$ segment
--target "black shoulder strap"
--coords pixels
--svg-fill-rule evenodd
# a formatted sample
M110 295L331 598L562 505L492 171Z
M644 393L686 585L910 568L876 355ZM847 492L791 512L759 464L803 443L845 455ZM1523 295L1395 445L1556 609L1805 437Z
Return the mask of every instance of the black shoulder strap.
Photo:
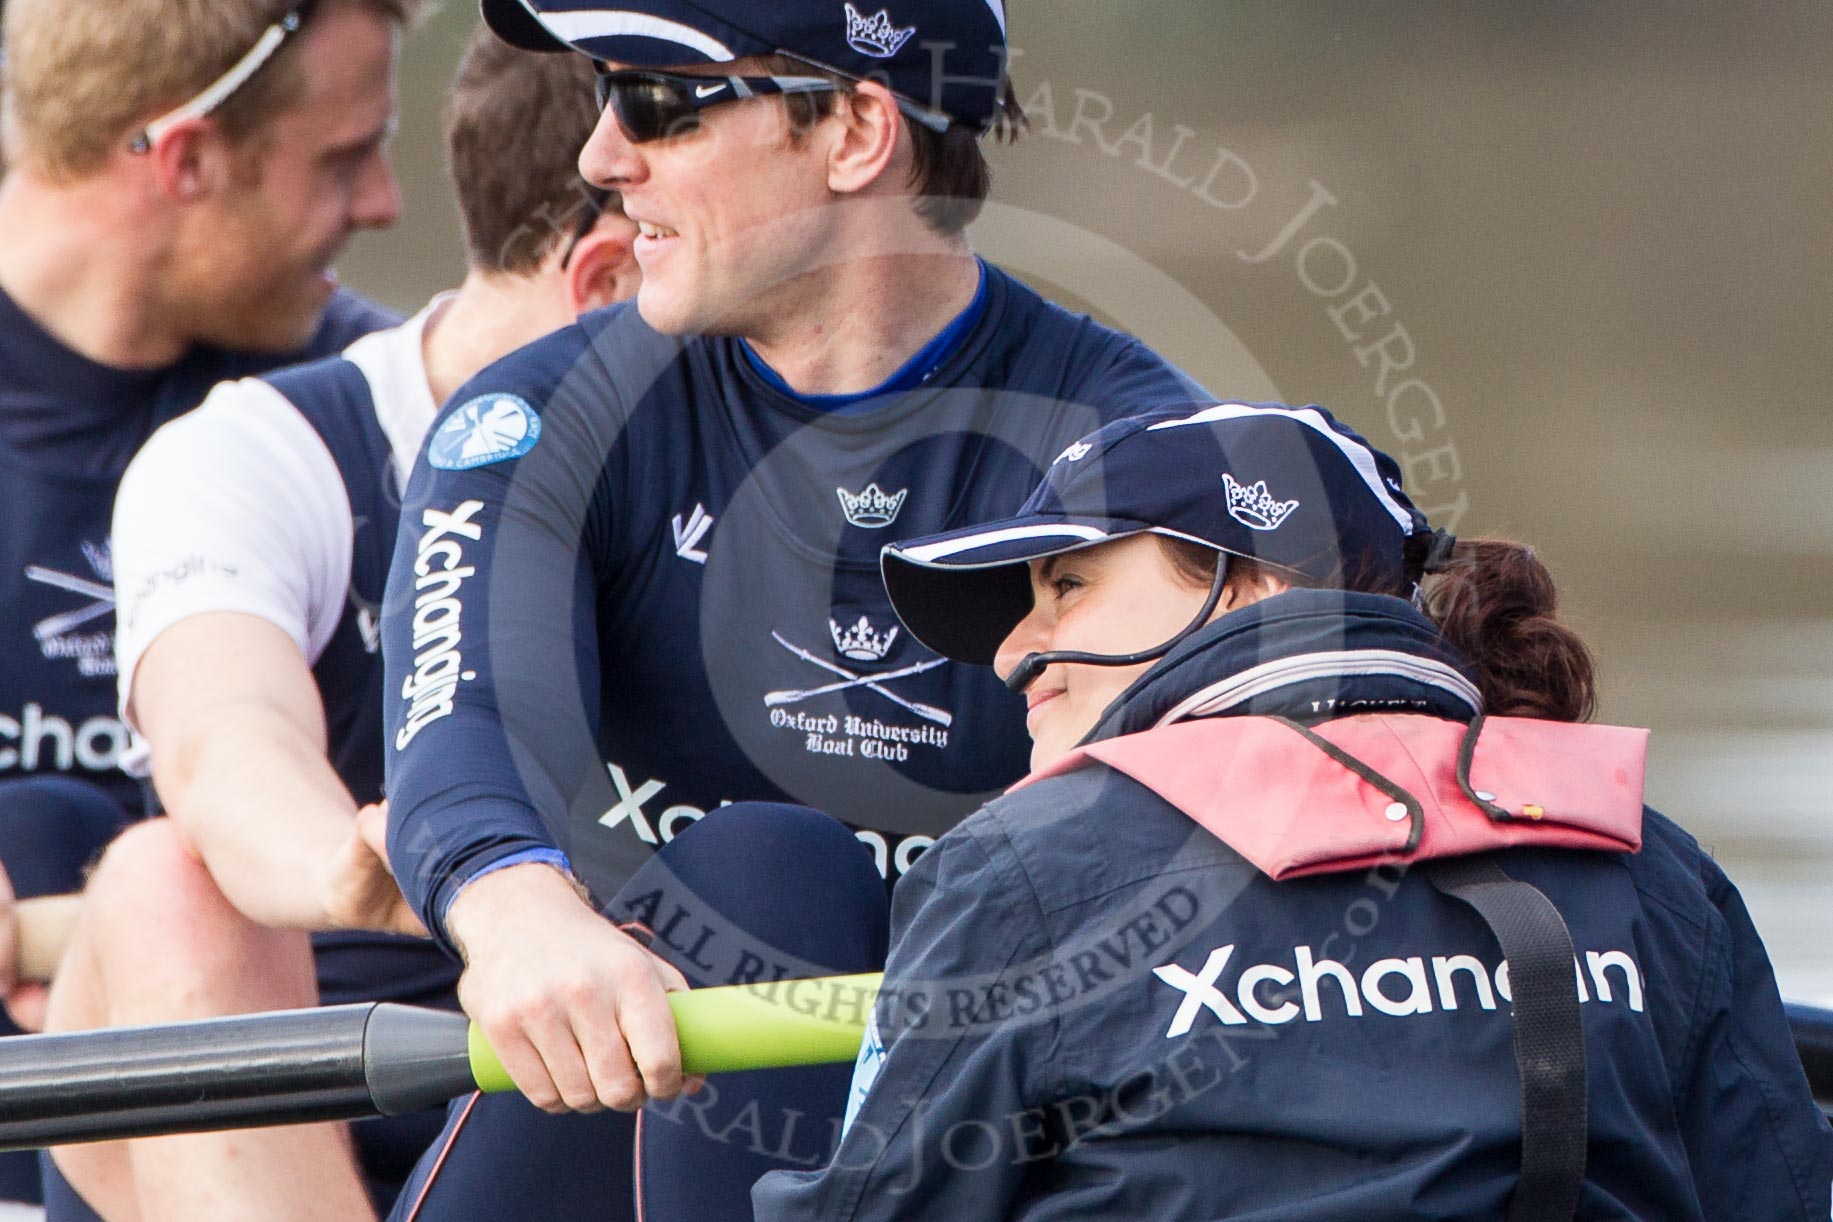
M1575 1215L1587 1154L1587 1066L1574 971L1574 952L1569 930L1551 901L1533 885L1509 877L1488 855L1437 860L1420 867L1438 890L1471 906L1488 924L1508 962L1514 1020L1514 1047L1521 1088L1522 1159L1518 1184L1508 1212L1508 1222L1569 1222Z

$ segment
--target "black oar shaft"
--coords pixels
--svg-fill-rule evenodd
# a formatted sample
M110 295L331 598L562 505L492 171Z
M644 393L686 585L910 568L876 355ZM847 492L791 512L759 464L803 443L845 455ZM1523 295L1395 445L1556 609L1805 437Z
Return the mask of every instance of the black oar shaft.
M144 1028L0 1039L0 1150L161 1134L395 1114L436 1104L473 1088L466 1043L467 1021L460 1015L391 1005L369 1004L263 1014Z
M1813 1094L1824 1110L1833 1108L1833 1011L1798 1003L1786 1003L1785 1007L1799 1058L1807 1075Z

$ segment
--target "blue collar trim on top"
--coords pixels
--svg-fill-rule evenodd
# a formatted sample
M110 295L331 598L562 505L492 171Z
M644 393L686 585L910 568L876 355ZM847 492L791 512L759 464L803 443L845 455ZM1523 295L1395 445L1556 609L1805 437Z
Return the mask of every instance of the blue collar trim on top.
M884 382L871 390L851 394L811 395L798 393L741 338L738 345L754 371L772 388L810 409L827 412L842 411L864 401L913 389L925 383L956 353L981 320L986 308L988 277L985 263L978 260L979 277L975 295L967 307Z

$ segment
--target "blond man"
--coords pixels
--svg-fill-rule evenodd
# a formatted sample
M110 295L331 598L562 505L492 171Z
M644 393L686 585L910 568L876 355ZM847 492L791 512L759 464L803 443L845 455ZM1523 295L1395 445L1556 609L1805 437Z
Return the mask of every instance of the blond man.
M399 194L382 150L393 124L396 42L415 0L323 0L294 11L289 0L7 0L0 137L9 167L0 188L0 467L0 633L6 637L8 665L0 670L0 855L22 892L68 889L101 839L145 808L140 786L119 769L130 736L114 710L111 514L115 488L130 458L156 427L194 407L214 383L338 349L394 319L339 290L330 265L353 233L395 221ZM0 989L11 992L13 964L2 963ZM28 1190L17 1184L0 1187L0 1198Z
M485 364L595 308L635 292L634 227L613 198L580 181L575 158L596 120L589 64L517 51L480 32L465 55L447 103L447 149L469 247L467 279L400 327L361 339L341 356L217 388L198 410L162 429L137 456L121 485L115 520L121 714L150 741L152 773L170 816L130 829L108 850L85 895L83 920L52 997L52 1028L128 1025L338 1001L385 1000L449 1005L456 966L429 941L398 936L419 927L358 823L358 806L381 798L381 667L375 629L402 487L440 400ZM437 1125L438 1116L362 1124L352 1132L339 1124L59 1149L56 1160L92 1205L112 1219L356 1219L385 1203Z

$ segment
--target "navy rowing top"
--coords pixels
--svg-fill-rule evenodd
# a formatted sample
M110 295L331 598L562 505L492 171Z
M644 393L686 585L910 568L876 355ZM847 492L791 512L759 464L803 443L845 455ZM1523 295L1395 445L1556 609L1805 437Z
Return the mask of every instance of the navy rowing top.
M129 733L116 714L113 573L109 537L115 490L130 459L157 427L198 405L214 384L340 350L357 337L399 320L351 293L338 293L309 344L292 354L256 354L198 345L171 366L146 370L122 369L95 362L65 346L6 295L0 292L0 523L0 633L12 642L0 674L0 778L59 771L99 783L136 814L144 807L140 784L118 769Z
M461 884L496 863L557 849L602 899L656 846L717 805L746 799L793 800L826 810L854 826L884 875L895 878L933 838L1025 771L1024 705L987 670L948 663L900 628L879 583L878 554L885 543L1012 512L1063 448L1118 413L1203 397L1200 388L1137 340L1052 305L1010 276L989 268L979 313L926 379L836 412L804 402L761 373L739 339L662 337L629 305L594 314L490 367L453 398L410 480L384 609L391 861L431 929Z

